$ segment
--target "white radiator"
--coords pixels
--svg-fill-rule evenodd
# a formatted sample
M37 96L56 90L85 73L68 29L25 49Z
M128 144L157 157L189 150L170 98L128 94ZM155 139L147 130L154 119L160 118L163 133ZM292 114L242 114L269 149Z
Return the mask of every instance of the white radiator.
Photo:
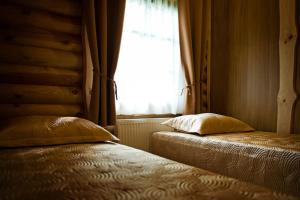
M160 123L167 120L169 118L148 118L146 119L121 119L117 120L117 126L118 136L120 140L120 143L123 144L136 148L144 150L149 152L150 137L153 132L162 131L172 131L173 129L164 125L160 125Z

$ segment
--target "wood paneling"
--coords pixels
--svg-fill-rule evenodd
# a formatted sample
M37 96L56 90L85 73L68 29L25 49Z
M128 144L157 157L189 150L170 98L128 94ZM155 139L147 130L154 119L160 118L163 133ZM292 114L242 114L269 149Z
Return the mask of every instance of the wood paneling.
M294 132L298 134L300 134L300 45L299 34L298 32L298 40L296 46L296 67L295 88L298 95L298 97L295 106L293 122L294 126ZM298 1L296 1L296 15L297 19L298 31L299 32L300 28L300 2Z
M17 27L20 26L32 26L54 31L80 35L81 31L80 19L61 16L50 13L43 11L11 5L2 4L0 7L0 23L5 24L13 25Z
M80 0L1 0L2 3L20 5L31 8L39 9L63 15L72 16L81 16Z
M82 115L81 110L81 105L70 105L62 104L64 105L48 104L0 104L0 118L15 117L15 116L36 115L44 115L65 116L80 116Z
M24 65L17 65L4 63L0 63L0 83L7 83L30 84L41 85L64 86L73 86L80 87L83 81L82 78L82 72L80 71L51 67L32 66Z
M83 103L82 91L83 83L81 25L81 1L77 0L41 0L37 1L31 0L0 0L0 118L27 115L46 115L83 116Z
M51 49L28 46L23 46L6 43L0 43L0 61L5 62L19 64L36 65L43 66L58 67L74 69L80 69L82 66L82 55L70 52Z
M13 103L24 104L28 103L45 104L80 104L82 100L81 88L69 87L54 86L36 85L31 85L9 84L0 84L0 103Z
M213 112L224 114L238 118L248 123L257 129L268 131L276 131L277 109L277 95L279 87L279 49L278 45L279 33L279 4L278 0L229 0L225 1L221 0L213 0L212 43L212 70L211 74L212 96L211 106Z
M202 60L201 79L201 97L202 95L201 104L202 110L207 110L205 111L210 112L211 108L211 96L210 91L211 85L210 87L211 81L211 73L210 75L211 69L211 35L212 23L212 2L209 0L205 2L205 11L206 9L205 16L205 23L204 21L205 27L205 31L202 36L202 41L205 41L205 45L202 45L202 57L201 55Z
M76 52L80 52L82 51L82 47L80 38L73 37L69 35L64 34L64 35L60 34L40 33L33 32L32 30L28 31L22 31L14 29L9 29L5 28L7 29L0 29L0 43L4 43L8 42L13 44L27 46L39 47L55 49L60 50Z

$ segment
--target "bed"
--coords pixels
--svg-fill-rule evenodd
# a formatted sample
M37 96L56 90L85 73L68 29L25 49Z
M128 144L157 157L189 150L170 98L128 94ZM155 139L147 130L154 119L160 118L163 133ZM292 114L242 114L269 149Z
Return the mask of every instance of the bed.
M58 145L39 147L11 148L2 148L0 151L0 195L1 199L261 199L265 200L272 199L298 199L295 197L289 196L266 189L262 187L246 183L201 169L193 167L173 161L139 150L126 146L111 142L103 142L99 143L93 143Z
M156 132L151 135L151 152L158 155L180 162L199 167L204 169L252 183L265 186L274 190L300 196L300 135L279 135L274 133L254 131L256 132L233 133L219 134L200 136L197 134L190 134L178 132Z

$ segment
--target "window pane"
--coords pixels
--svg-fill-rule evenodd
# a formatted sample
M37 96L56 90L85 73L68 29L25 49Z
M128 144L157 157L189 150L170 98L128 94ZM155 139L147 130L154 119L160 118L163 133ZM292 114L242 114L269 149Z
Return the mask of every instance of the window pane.
M174 5L170 6L162 1L132 0L127 0L125 13L124 26L118 65L115 77L118 87L119 98L116 104L117 110L117 114L131 115L132 114L164 114L169 113L176 114L182 112L182 96L180 96L180 91L184 83L183 74L181 69L179 48L178 17L177 9Z

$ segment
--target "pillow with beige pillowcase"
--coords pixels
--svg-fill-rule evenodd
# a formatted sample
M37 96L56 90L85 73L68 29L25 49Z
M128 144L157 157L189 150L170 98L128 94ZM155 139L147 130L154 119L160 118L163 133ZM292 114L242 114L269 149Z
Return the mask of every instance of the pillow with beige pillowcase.
M201 135L221 133L244 132L255 131L252 127L245 123L235 118L222 115L213 113L203 113L201 114L189 115L185 115L173 118L161 123L162 124L166 125L178 130L193 133L197 133Z
M93 142L114 141L118 141L119 139L101 127L88 120L76 117L68 117L46 116L26 116L24 117L18 117L6 120L0 122L0 147L18 147L37 146L52 145L63 144L78 143Z

